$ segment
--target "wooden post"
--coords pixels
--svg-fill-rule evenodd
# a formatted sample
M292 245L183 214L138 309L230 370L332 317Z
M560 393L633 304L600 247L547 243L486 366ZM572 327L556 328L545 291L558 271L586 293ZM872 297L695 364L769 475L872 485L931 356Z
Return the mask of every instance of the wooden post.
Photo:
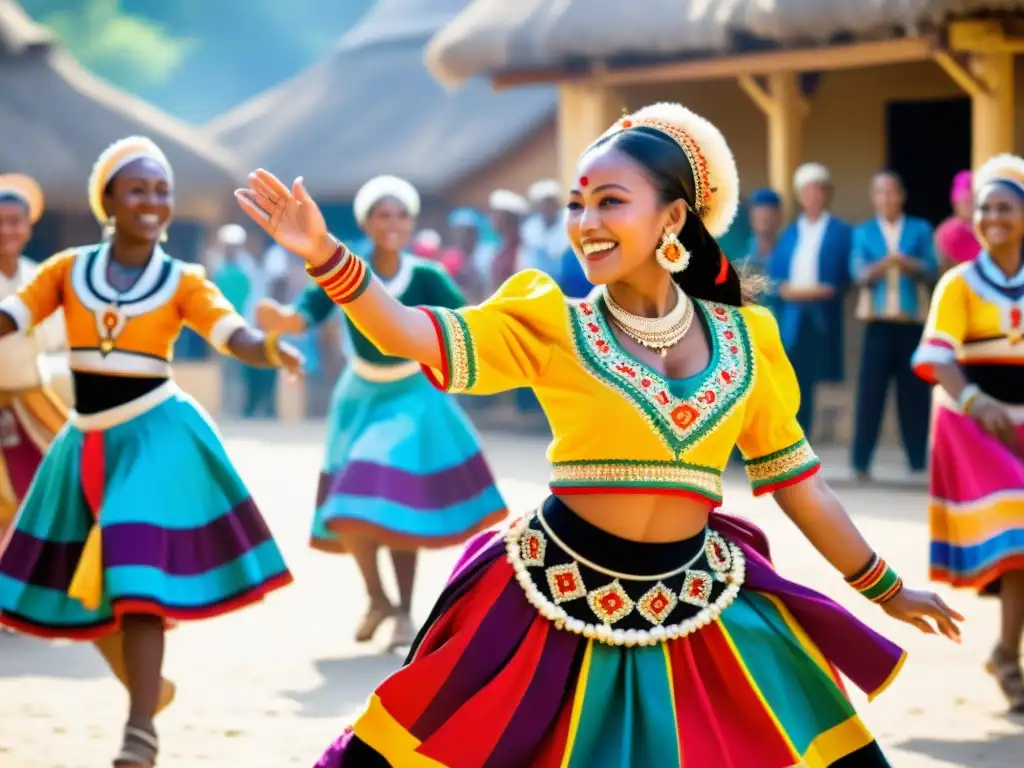
M614 88L595 83L561 84L558 89L558 143L559 177L565 188L569 188L574 178L576 163L580 154L621 115L622 105Z
M770 186L782 196L784 213L787 218L795 213L796 206L792 184L793 176L800 163L803 149L803 121L809 111L809 106L800 88L798 72L779 72L767 75L768 85L767 90L751 75L740 76L738 80L741 87L766 116L768 135L768 173Z
M986 87L972 93L972 166L976 169L994 154L1014 152L1015 106L1014 62L1012 53L999 52L995 53L980 53L971 55L969 66L973 75Z

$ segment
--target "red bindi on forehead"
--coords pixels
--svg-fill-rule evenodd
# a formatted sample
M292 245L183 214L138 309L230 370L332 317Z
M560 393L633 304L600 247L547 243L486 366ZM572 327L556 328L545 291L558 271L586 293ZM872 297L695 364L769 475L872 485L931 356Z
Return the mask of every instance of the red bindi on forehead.
M590 180L587 176L583 176L579 178L580 187L584 187L588 186Z

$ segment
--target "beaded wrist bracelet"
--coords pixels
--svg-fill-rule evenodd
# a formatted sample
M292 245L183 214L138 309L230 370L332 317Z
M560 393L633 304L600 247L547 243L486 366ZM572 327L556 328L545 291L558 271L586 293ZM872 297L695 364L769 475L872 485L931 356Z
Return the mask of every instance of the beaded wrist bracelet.
M866 566L853 576L846 579L847 583L870 600L878 604L884 603L896 596L903 589L903 583L901 579L885 561L875 553Z
M356 300L368 288L372 279L372 273L363 260L339 243L334 253L328 261L318 267L307 266L307 272L336 304L343 305Z

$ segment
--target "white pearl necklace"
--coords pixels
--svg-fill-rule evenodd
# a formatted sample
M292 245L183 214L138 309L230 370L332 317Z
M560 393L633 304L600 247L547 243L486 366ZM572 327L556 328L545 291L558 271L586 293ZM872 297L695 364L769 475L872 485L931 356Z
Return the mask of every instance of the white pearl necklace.
M530 515L525 515L511 525L506 535L506 548L508 559L513 567L516 577L528 600L542 616L554 623L557 629L564 630L610 645L619 646L651 646L688 635L718 620L719 615L737 598L745 578L745 560L742 550L731 542L726 542L730 550L732 567L730 572L722 577L727 584L726 588L715 602L700 610L693 616L675 625L654 627L650 630L630 630L613 629L610 624L592 624L570 616L537 588L522 558L521 538L528 529Z
M613 323L632 339L643 346L656 351L663 357L667 356L668 349L677 344L685 336L692 324L695 314L694 305L692 301L674 281L673 284L677 300L672 310L664 316L653 318L636 315L625 310L612 297L606 286L602 287L603 297Z

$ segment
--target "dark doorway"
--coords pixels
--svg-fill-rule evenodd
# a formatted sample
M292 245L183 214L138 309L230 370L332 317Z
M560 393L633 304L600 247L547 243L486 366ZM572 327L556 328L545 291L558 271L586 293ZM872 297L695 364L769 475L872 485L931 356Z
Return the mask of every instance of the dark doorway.
M887 167L897 172L904 180L907 190L907 214L925 218L935 226L950 214L949 192L953 176L959 171L971 168L971 104L968 98L950 100L930 101L892 102L887 105L886 120L887 148Z

